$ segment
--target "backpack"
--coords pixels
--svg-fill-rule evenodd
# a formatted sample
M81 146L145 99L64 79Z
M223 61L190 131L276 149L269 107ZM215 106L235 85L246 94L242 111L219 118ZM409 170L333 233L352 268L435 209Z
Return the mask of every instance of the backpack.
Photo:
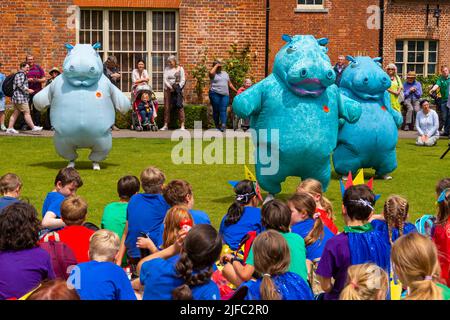
M2 90L4 95L8 97L12 97L14 92L14 87L13 89L14 81L15 77L17 73L13 73L13 74L8 75L4 80L2 84Z
M436 220L436 217L432 215L425 215L420 218L418 218L415 222L416 229L417 229L419 233L427 236L431 238L433 234Z
M46 251L47 251L51 258L52 267L55 274L56 278L67 280L70 274L70 267L78 264L74 253L65 243L61 242L58 233L54 232L49 232L51 233L47 233L40 244L40 247ZM55 238L51 241L50 237Z

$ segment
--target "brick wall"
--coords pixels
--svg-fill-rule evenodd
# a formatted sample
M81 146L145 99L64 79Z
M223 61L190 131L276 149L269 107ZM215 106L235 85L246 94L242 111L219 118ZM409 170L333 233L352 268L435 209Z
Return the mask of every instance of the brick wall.
M439 40L438 66L450 64L450 3L445 1L395 0L385 5L384 51L384 63L395 62L395 46L396 40ZM442 10L438 28L431 12L429 16L429 26L426 25L426 4L429 3L433 9L439 3Z
M311 34L318 38L325 37L329 38L330 42L328 45L329 53L332 63L335 63L339 54L349 55L369 55L373 57L378 56L379 52L379 30L369 30L367 26L367 21L370 16L367 12L367 8L372 5L379 5L379 0L325 0L325 8L328 9L328 13L317 12L317 13L306 12L298 13L294 11L297 6L297 0L271 0L270 21L270 53L269 57L271 66L277 51L285 44L281 39L282 34Z

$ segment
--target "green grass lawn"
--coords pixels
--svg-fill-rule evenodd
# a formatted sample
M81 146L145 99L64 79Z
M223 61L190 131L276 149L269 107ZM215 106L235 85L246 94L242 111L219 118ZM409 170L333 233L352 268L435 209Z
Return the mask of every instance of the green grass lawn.
M165 139L138 139L126 138L113 140L113 148L108 158L102 165L102 171L94 172L87 158L88 150L81 150L77 167L85 184L77 193L86 199L89 205L89 221L99 224L104 206L109 202L117 200L116 183L121 176L131 174L139 177L141 170L150 165L155 165L164 171L168 181L175 178L185 179L193 185L196 209L204 210L209 214L214 225L218 227L222 217L233 200L233 191L227 180L243 180L244 172L243 165L193 165L174 165L171 160L172 148L178 143ZM375 207L379 213L387 196L391 194L399 194L407 197L410 203L410 221L423 214L435 212L435 201L434 188L437 180L450 175L450 155L443 160L438 159L448 146L441 140L435 148L417 148L412 140L400 140L398 146L398 168L393 174L394 179L389 181L375 180L374 191L382 196ZM22 196L30 201L40 212L45 196L53 187L54 178L58 170L66 165L66 161L60 158L55 152L51 138L9 137L0 137L0 175L13 171L22 178L24 185ZM338 177L334 174L326 196L331 200L335 208L338 226L342 228L340 191ZM285 199L294 191L299 179L290 177L284 184L280 197ZM368 169L365 173L367 180L375 173Z

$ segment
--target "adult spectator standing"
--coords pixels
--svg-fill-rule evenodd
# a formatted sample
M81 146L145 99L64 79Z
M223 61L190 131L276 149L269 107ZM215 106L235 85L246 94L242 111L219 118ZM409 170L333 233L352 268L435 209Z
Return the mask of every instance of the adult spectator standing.
M340 83L342 75L347 66L345 63L345 56L341 55L338 56L338 61L333 68L336 74L336 79L335 84L340 87Z
M227 72L222 70L223 61L217 60L213 62L212 68L209 72L210 81L211 83L210 87L209 96L212 105L213 111L213 117L216 129L220 130L222 132L226 130L227 114L227 109L229 102L229 88L230 88L237 93L236 89L231 82L230 78Z
M403 90L403 86L401 78L398 76L397 71L397 67L392 63L387 66L386 70L391 80L391 87L387 90L390 94L391 106L394 109L399 112L401 112L401 106L400 99L401 95L404 99L403 93L402 95Z
M20 65L20 69L14 78L12 102L14 107L14 111L10 118L8 128L5 133L12 134L16 134L19 132L13 128L16 121L21 112L23 113L25 121L30 128L34 131L41 131L42 127L34 125L33 121L30 114L29 101L29 96L35 92L29 88L28 83L27 74L29 70L29 64L26 62L22 62Z
M439 138L439 119L437 114L435 110L430 109L429 101L423 99L420 103L421 110L417 113L416 122L416 126L418 133L418 137L415 143L420 146L434 146Z
M39 65L35 63L33 55L26 55L26 61L30 68L29 72L27 74L28 81L30 90L31 88L34 92L29 96L29 104L32 117L33 121L37 126L41 126L41 114L34 106L32 102L34 97L41 89L42 91L43 86L47 80L45 76L45 72Z
M441 67L441 75L435 84L430 91L430 95L434 94L439 88L441 96L441 100L439 108L442 116L443 128L443 136L449 136L450 132L450 114L448 106L447 107L449 92L450 78L449 74L450 74L449 68L446 66Z
M118 88L119 88L121 76L120 69L117 60L118 59L114 56L109 56L105 62L103 71L106 77Z
M2 131L6 131L5 122L5 102L6 98L2 90L2 86L3 82L5 79L6 78L4 74L0 72L0 130ZM2 66L1 62L0 64L0 68Z
M167 58L167 66L164 70L163 76L164 84L164 126L159 130L167 130L170 119L170 113L172 109L178 110L178 112L181 130L185 130L185 117L184 108L182 104L182 92L186 82L185 73L183 67L179 66L176 56L172 55ZM181 103L172 103L176 101L181 102Z
M415 113L419 111L420 107L420 99L422 95L423 91L422 90L422 86L420 82L416 80L416 75L415 71L410 71L407 75L407 81L403 84L404 89L404 93L405 99L404 104L407 110L406 115L406 119L404 129L406 131L413 130L413 117Z

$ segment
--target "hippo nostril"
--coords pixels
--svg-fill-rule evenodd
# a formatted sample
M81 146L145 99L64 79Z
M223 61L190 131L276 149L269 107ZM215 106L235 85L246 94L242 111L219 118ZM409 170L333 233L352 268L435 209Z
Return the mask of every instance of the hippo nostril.
M74 71L75 69L75 68L72 64L69 68L69 71Z
M307 68L302 68L300 73L301 77L305 78L306 76L307 78L308 73L306 69Z
M388 80L388 78L384 77L382 79L383 84L384 82L385 84Z
M369 82L369 78L365 77L367 78L364 78L363 82L364 84L368 84Z
M95 68L93 67L91 67L90 70L91 73L94 73L95 72Z
M330 70L329 72L328 70L326 77L330 80L333 78L334 72Z

